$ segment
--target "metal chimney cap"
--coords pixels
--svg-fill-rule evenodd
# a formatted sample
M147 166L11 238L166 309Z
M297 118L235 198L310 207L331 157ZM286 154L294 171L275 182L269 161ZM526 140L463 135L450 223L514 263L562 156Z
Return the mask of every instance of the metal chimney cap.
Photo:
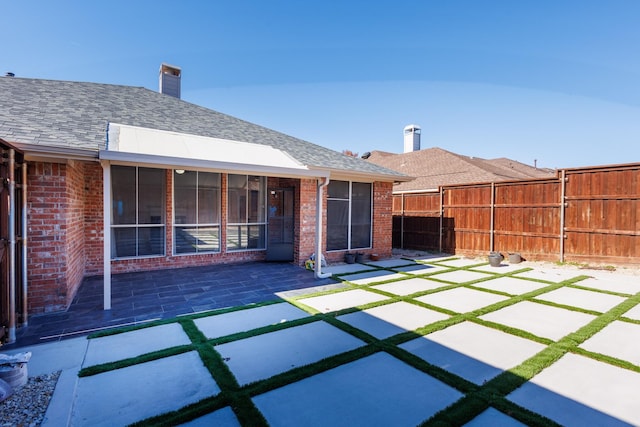
M413 124L410 124L404 127L404 132L410 132L415 131L416 133L420 133L421 127L417 125Z

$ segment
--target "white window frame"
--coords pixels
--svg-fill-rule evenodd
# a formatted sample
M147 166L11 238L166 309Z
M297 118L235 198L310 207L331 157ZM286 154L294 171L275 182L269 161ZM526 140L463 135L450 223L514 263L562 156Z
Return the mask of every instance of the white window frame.
M173 238L172 247L172 254L175 256L189 256L205 254L220 253L222 248L222 202L221 198L222 194L222 174L218 172L205 172L190 170L173 169L172 190L172 233ZM185 172L196 172L195 202L196 220L195 224L186 223L184 224L176 224L176 217L175 184L175 175L178 170ZM217 227L218 231L218 238L217 249L209 250L200 250L196 247L194 252L176 252L177 244L176 229L180 227L193 227L197 228L204 227ZM199 223L198 213L199 211L199 199L198 195L200 178L200 173L209 173L218 175L218 183L219 187L218 198L218 213L219 223Z

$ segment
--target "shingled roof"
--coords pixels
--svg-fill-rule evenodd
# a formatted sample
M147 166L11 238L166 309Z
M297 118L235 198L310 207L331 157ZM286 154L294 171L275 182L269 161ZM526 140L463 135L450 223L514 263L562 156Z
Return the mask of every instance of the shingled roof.
M309 167L386 177L391 180L407 180L403 174L357 158L351 157L315 144L215 111L145 88L116 85L8 77L0 77L0 137L19 146L43 151L56 149L95 152L96 159L99 151L105 148L108 123L113 123L266 145L282 150L302 164Z
M417 178L413 181L400 183L394 186L394 191L416 191L436 189L440 186L486 182L495 182L537 178L556 177L555 170L536 168L507 158L485 159L456 154L440 148L436 147L407 153L397 154L380 151L372 151L367 161Z

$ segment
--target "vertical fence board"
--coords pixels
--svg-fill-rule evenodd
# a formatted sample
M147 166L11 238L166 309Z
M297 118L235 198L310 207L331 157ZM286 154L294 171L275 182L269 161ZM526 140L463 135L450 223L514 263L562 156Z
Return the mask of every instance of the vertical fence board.
M443 207L440 207L440 192L404 194L404 211L401 211L401 195L394 195L394 245L403 237L405 248L437 250L441 234L443 250L451 253L470 254L483 254L489 251L492 231L495 250L506 252L519 252L530 259L558 260L560 255L560 234L564 235L564 253L566 261L593 262L609 262L627 264L640 264L640 163L616 166L572 169L564 171L566 175L565 201L560 200L562 192L560 179L536 180L495 183L494 230L491 229L491 183L443 187ZM566 201L564 230L560 230L561 204ZM398 228L404 214L404 234ZM442 229L440 229L440 208L443 212Z

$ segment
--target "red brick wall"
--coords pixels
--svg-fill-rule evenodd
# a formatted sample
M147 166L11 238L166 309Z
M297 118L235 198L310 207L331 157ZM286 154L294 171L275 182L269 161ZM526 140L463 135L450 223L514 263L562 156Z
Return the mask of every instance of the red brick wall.
M373 188L373 201L374 205L373 224L373 250L368 253L376 253L382 258L391 256L392 250L392 223L393 219L392 212L392 206L393 202L392 193L393 184L390 182L375 182Z
M66 274L66 285L67 289L66 300L66 305L70 304L72 299L81 283L85 274L85 256L84 221L85 187L84 176L85 162L69 161L65 168L66 174L66 187L65 196L66 200L65 231L65 248L67 257Z
M85 204L85 163L70 161L66 164L46 163L30 163L28 173L28 188L27 207L29 244L28 242L27 264L29 293L28 298L30 312L35 313L53 311L64 309L71 301L85 274L84 208Z
M103 184L102 175L103 173L101 165L97 163L86 163L84 170L85 171L84 178L85 189L84 194L85 201L84 206L84 211L85 275L89 276L102 274L103 270L103 264L102 260L103 252Z
M96 162L69 161L68 164L33 162L29 164L28 179L28 224L30 241L28 249L29 311L35 313L55 311L65 309L71 301L84 276L99 275L103 272L103 197L102 167ZM166 216L167 220L165 256L112 261L112 272L117 273L214 264L265 260L265 251L249 251L226 253L226 221L227 203L226 190L227 176L222 174L221 210L223 214L221 221L221 253L172 256L172 171L166 171ZM298 213L295 223L295 243L294 262L301 265L315 250L315 232L317 180L313 179L301 180L269 178L269 186L290 187L295 188L295 208ZM364 253L377 253L383 257L391 254L392 184L375 182L373 187L374 197L374 210L373 229L374 247ZM343 260L344 251L325 254L330 262ZM326 233L326 210L322 215ZM326 209L326 190L324 188L324 207Z

